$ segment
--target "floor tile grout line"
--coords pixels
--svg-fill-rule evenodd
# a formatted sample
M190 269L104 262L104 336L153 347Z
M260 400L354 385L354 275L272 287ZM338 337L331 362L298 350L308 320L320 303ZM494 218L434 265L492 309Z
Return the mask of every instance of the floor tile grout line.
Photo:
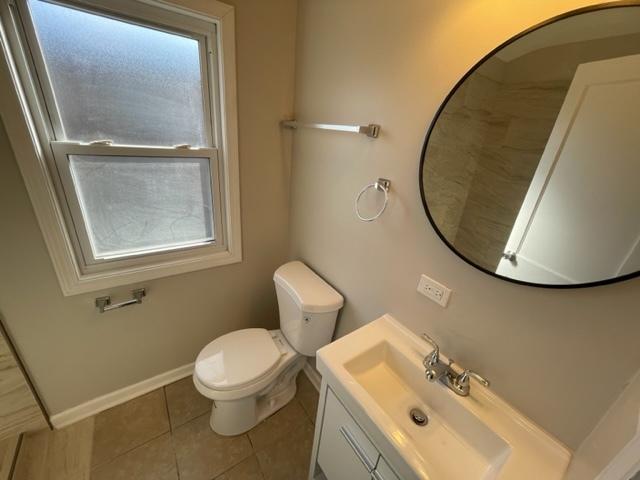
M302 406L303 410L309 421L314 425L315 425L315 419L317 414L317 410L316 412L316 415L311 415L311 414L303 404Z
M210 415L210 412L206 412L201 414L200 414L186 422L185 422L180 425L176 427L176 431L177 430L192 422L205 416L206 415Z
M92 470L94 469L110 463L114 460L121 457L126 454L157 439L163 435L169 433L171 436L171 427L169 417L167 420L168 429L141 443L130 448L110 459L102 462L96 465L92 465L93 457L93 446L95 446L96 432L95 423L98 417L109 411L126 404L122 404L96 414L92 416L94 423L94 428L92 438L92 454L89 469ZM153 393L159 390L164 390L164 386L133 398L126 403L132 402L146 396L149 396ZM165 400L165 406L166 404L166 398Z
M251 446L251 454L235 463L225 470L209 480L214 480L223 475L243 461L255 454L252 443L247 433L246 432L236 437L246 436ZM175 428L178 428L188 424L205 416L211 414L208 412L206 412L200 415L199 415ZM174 452L176 460L176 466L178 470L178 476L180 480L180 473L177 459L177 455L174 448ZM174 438L173 432L169 434ZM172 446L175 447L173 440L172 442Z
M264 472L261 464L256 454L254 452L254 456L256 457L256 462L258 466L258 470L259 470L262 480L264 480L266 479L265 472Z
M173 426L172 424L170 412L168 404L168 400L166 390L166 386L162 387L164 401L165 409L166 415L167 413L167 418L169 425L169 430L170 434L173 434Z
M210 409L207 409L207 411L200 413L195 416L175 425L172 425L171 428L172 433L177 429L193 421L194 420L199 418L205 415L210 415Z
M308 419L309 417L310 416L304 403L298 397L294 397L295 401L296 399L299 405L302 409L305 414L305 415Z
M248 439L251 446L251 448L254 455L256 453L256 449L254 445L252 439L251 441L251 437L248 433L250 432L247 432L245 433Z
M264 480L267 478L262 464L260 461L260 460L256 453L256 461L258 465L259 470L263 480Z
M170 433L170 443L174 458L174 464L175 464L177 480L181 480L181 475L178 460L178 456L176 450L173 434L174 433Z
M211 480L215 480L217 479L231 470L243 462L255 455L255 452L253 452L249 455L241 459L223 471L218 474L214 477L211 478ZM238 436L247 436L248 438L248 435L244 434ZM256 456L256 460L257 462L257 458Z
M163 432L132 448L131 448L107 461L104 461L96 465L90 465L89 471L102 467L111 463L123 456L137 449L147 445L150 443L167 434L171 435L171 431L165 431Z
M311 424L311 426L315 428L315 419L316 415L312 416L308 411L304 404L300 399L296 398L296 399L300 405L307 419ZM316 409L316 413L317 415L317 407Z
M259 423L250 430L245 433L249 439L254 452L256 454L265 450L272 444L284 438L284 434L289 433L293 433L296 429L297 425L291 425L289 429L292 432L285 431L272 442L262 447L256 447L251 439L251 435L248 433L259 425L266 423L281 411L288 405L295 402L299 405L303 412L301 426L306 424L312 428L316 428L314 422L310 419L308 414L299 398L293 397L288 404L283 407L279 410L270 416L266 418Z
M181 476L178 462L178 458L175 447L174 436L174 426L172 422L169 406L169 403L167 393L167 385L162 387L164 398L165 404L165 408L169 425L169 429L170 445L173 456L176 473L177 480L180 480Z

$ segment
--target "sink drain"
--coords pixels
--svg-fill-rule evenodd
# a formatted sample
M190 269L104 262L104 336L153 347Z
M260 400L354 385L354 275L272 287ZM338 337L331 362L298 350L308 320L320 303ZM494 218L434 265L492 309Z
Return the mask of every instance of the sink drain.
M417 425L420 426L424 426L428 424L428 417L424 412L417 408L413 408L410 412L410 417L413 422Z

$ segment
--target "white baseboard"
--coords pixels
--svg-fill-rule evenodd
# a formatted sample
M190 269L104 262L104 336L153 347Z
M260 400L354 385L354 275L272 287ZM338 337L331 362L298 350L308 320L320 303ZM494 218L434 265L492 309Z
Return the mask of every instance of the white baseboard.
M54 428L59 429L113 407L126 402L132 399L191 375L193 372L194 364L190 363L121 389L93 399L87 402L54 415L49 418Z
M322 378L319 372L307 361L304 365L303 370L307 377L315 388L320 391L321 380Z
M72 408L51 416L50 420L55 429L59 429L84 419L137 397L186 377L193 373L194 364L190 363L118 390L96 398ZM321 375L307 361L303 368L305 374L315 388L320 391Z

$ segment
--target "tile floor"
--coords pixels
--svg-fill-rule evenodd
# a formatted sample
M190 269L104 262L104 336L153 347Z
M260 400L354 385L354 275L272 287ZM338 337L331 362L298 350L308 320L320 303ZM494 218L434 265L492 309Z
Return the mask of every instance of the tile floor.
M209 427L210 402L199 394L193 386L191 378L184 379L57 431L42 431L26 435L21 444L12 480L233 480L301 480L306 478L310 459L318 394L305 375L301 373L298 378L298 390L295 398L281 410L245 434L233 438L216 435Z

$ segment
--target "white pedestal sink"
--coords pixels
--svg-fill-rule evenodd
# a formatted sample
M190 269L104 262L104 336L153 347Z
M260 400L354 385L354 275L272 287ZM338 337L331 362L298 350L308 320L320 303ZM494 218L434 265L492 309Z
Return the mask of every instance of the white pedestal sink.
M318 368L323 376L323 380L310 478L324 478L317 460L317 452L323 436L323 425L334 425L325 418L324 403L328 395L335 395L375 447L381 459L393 468L399 479L455 480L561 480L570 459L570 452L566 447L490 391L476 383L472 385L471 394L467 397L458 396L439 382L431 383L425 380L422 361L430 347L387 314L379 319L323 348L318 353ZM425 426L416 425L409 412L417 407L428 416L428 422ZM376 472L371 472L373 478L383 478Z

